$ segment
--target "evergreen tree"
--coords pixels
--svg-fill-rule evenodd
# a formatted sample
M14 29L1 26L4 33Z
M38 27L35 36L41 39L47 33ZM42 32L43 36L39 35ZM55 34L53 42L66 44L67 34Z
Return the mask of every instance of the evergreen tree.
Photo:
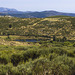
M63 40L63 42L67 40L66 36L65 38L64 36L62 40Z
M56 38L54 34L53 39L53 41L56 41Z
M10 28L13 26L10 24L9 27Z

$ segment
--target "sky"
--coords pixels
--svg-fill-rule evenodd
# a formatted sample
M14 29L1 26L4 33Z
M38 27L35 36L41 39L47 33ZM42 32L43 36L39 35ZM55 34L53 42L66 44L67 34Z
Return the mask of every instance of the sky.
M0 7L13 8L14 8L20 11L39 11L52 10L63 12L74 13L75 13L75 0L0 0Z

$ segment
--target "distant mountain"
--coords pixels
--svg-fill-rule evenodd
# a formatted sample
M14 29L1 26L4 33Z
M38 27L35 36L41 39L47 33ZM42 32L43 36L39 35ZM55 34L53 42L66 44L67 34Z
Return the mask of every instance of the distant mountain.
M14 9L11 9L2 7L0 7L0 12L5 12L14 11L14 12L18 10Z
M28 18L45 18L46 17L60 15L71 16L75 17L75 14L73 13L66 13L54 11L48 11L36 12L28 11L24 12L16 10L17 9L12 9L0 7L0 16L4 16L7 15L15 17Z
M3 16L7 15L11 16L11 15L15 17L14 13L15 14L20 14L24 13L15 9L6 8L0 7L0 16ZM18 16L17 15L17 17L18 17Z

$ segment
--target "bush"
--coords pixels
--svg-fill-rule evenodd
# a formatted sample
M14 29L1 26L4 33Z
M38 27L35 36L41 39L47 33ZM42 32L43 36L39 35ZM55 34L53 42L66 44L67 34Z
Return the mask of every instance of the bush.
M75 47L75 43L74 42L73 47Z
M9 64L5 65L0 65L0 75L12 75L11 72L11 70L13 66L10 62Z
M34 50L29 50L23 53L24 61L27 61L30 57L32 60L39 57L40 56L37 52L37 50L32 49Z
M34 65L32 69L32 74L35 75L44 75L49 74L50 75L50 71L51 73L50 68L50 61L48 59L40 57L40 58L35 60L33 63Z
M7 54L3 53L2 55L1 53L0 60L0 64L6 64L11 60L9 59Z
M13 54L11 57L11 64L12 62L14 66L16 66L21 62L23 61L23 58L21 54Z
M29 47L19 46L14 49L20 50L24 50L24 51L29 49L27 48Z
M68 41L66 41L66 43L65 41L63 45L65 46L69 46L71 43Z
M55 53L61 55L68 53L67 52L67 51L63 49L58 47L56 47L49 49L50 54L51 53Z
M55 75L53 74L58 75L74 75L75 73L74 69L75 71L75 65L73 61L66 56L64 55L62 56L58 56L57 58L53 59L52 63L51 61L52 65L51 64L52 69L51 67L52 73L50 74Z
M2 59L0 56L0 64L7 64L8 63L7 59L3 57Z

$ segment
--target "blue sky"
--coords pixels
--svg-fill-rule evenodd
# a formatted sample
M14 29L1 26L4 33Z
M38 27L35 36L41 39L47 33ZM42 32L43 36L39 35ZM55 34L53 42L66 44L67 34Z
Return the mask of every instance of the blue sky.
M0 0L0 7L13 8L14 8L21 11L39 11L50 10L54 10L62 12L66 12L75 13L75 0Z

